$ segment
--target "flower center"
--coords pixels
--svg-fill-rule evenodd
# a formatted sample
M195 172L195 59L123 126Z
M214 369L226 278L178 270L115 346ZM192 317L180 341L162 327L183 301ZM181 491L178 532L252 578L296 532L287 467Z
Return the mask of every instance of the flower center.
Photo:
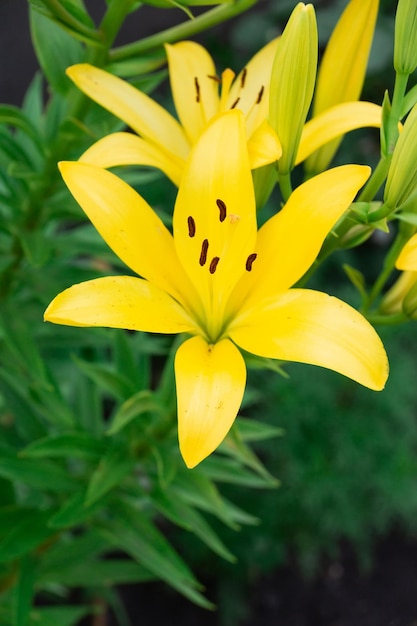
M207 291L208 295L205 306L205 319L201 325L208 340L212 342L218 341L226 332L226 322L224 318L224 311L228 296L227 292L230 287L225 290L223 279L218 284L215 280L218 270L222 268L222 272L227 272L227 256L229 252L229 243L232 238L232 233L240 220L239 216L229 212L225 201L218 197L213 208L217 214L212 232L213 236L208 236L204 229L200 227L193 215L187 216L188 235L190 239L196 239L196 263L207 272L204 279L209 281ZM251 272L258 253L252 252L245 261L244 266L245 271Z

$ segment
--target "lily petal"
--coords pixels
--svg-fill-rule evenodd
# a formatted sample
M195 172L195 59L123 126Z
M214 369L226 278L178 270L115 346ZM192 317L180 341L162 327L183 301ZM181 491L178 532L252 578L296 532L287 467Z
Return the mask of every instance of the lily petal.
M148 96L125 81L103 70L87 64L77 64L67 69L66 73L79 89L96 102L122 120L135 131L144 137L152 141L163 151L186 158L189 151L189 144L183 130L178 122L161 106Z
M213 345L208 344L199 336L187 340L178 350L175 359L175 370L178 405L178 424L180 449L186 465L190 468L194 467L215 450L225 437L233 423L241 405L246 381L246 367L242 356L237 348L227 339Z
M273 163L279 159L282 153L281 145L275 132L265 119L258 128L253 132L248 141L248 150L249 154L250 168L254 169Z
M398 257L396 263L396 267L401 270L417 271L417 234L412 236L403 248Z
M239 284L230 305L236 309L244 299L248 303L254 303L262 298L272 296L294 285L310 267L317 256L325 238L333 226L349 206L358 191L368 178L371 170L368 166L346 165L325 171L296 188L281 211L267 221L259 231L256 249L257 257L251 272L245 274Z
M219 115L209 126L195 146L183 176L174 211L174 239L177 252L185 269L201 296L207 316L207 323L215 325L222 322L222 309L232 287L244 272L248 256L254 251L256 232L256 216L254 192L248 156L243 114L236 109ZM212 340L217 338L218 327L213 333Z
M168 60L171 88L175 106L180 120L187 134L190 143L194 144L206 126L209 120L217 114L219 109L218 83L216 79L216 69L210 54L200 45L191 41L184 41L171 45L166 43L165 48Z
M104 168L108 168L121 165L140 165L156 167L165 173L177 187L179 184L184 166L184 160L177 158L172 155L168 156L165 151L161 151L159 147L131 133L123 132L117 132L104 137L87 149L79 159L80 162L88 163Z
M274 300L265 301L245 312L235 320L228 334L237 345L246 350L259 356L289 361L294 361L321 366L338 372L373 390L381 390L384 386L388 373L388 363L385 351L381 341L373 328L360 313L348 305L334 297L317 291L292 289L283 293Z
M238 107L245 115L247 119L247 135L250 136L268 116L269 102L269 87L273 62L278 43L279 38L275 38L258 51L247 64L234 81L227 99L226 107L230 108L234 105Z
M184 303L186 291L194 292L177 257L172 236L160 219L142 197L133 190L129 185L107 170L86 163L74 162L60 162L59 167L66 184L74 197L102 237L124 263L134 271Z
M118 328L148 332L167 333L195 332L195 325L183 308L169 295L154 285L143 279L127 276L111 276L76 284L57 295L47 308L44 315L45 321L72 326L91 326Z
M332 107L306 123L303 129L296 159L296 165L303 161L315 151L334 139L356 129L366 127L380 127L382 122L382 108L374 103L368 102L357 101L355 102L343 103Z

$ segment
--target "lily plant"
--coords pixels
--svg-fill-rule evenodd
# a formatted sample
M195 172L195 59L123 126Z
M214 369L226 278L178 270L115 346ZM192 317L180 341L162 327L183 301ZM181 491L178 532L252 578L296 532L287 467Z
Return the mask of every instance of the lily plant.
M137 276L107 276L74 285L57 295L44 314L48 322L78 326L100 326L161 333L181 333L185 338L176 352L175 365L180 450L187 466L194 467L218 447L229 431L240 408L246 384L245 351L261 357L312 364L332 369L374 390L382 390L388 373L386 352L375 330L361 314L340 300L324 293L294 286L314 262L327 234L346 210L371 173L367 166L344 165L322 173L298 187L281 210L272 217L258 230L256 209L244 114L235 109L216 116L196 142L185 168L174 209L172 234L142 197L126 183L107 170L83 162L62 162L60 168L65 183L102 237L120 258Z

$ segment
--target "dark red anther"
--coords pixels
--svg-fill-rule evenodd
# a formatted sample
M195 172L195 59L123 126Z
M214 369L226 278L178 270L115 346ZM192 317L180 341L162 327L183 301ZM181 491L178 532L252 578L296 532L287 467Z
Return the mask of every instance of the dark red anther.
M257 253L253 253L249 255L246 261L246 265L245 266L247 271L249 272L253 269L252 268L253 263L257 257Z
M200 257L199 262L200 266L204 266L206 262L207 258L207 254L209 245L209 243L208 239L204 239L202 245Z
M220 214L219 215L220 222L223 222L226 218L227 212L226 205L223 200L219 199L216 199L216 203L219 209Z

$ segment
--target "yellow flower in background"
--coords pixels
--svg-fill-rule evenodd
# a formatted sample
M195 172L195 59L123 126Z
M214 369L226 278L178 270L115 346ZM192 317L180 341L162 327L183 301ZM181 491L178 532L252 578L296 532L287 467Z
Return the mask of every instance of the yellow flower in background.
M147 165L161 169L178 187L191 148L214 116L224 110L236 108L244 112L251 168L256 168L276 161L281 156L281 147L275 134L267 122L268 112L270 74L277 43L274 39L258 52L236 78L233 70L227 69L218 78L213 60L203 46L191 41L183 41L173 45L166 44L166 49L172 93L179 121L154 100L125 81L103 70L87 64L79 64L68 68L67 73L76 86L96 102L121 119L140 136L123 132L111 134L98 141L81 156L81 161L107 168L118 165Z
M330 38L321 62L317 79L317 83L313 105L313 118L334 106L339 104L358 100L363 85L379 7L379 0L350 0L339 20ZM307 160L306 167L310 173L316 173L324 170L330 162L340 142L336 141L323 148Z
M298 187L282 210L257 230L254 191L247 148L244 115L239 110L232 110L215 118L197 142L185 169L174 209L172 235L144 199L121 179L104 169L81 162L61 163L60 168L67 186L103 238L126 265L140 276L109 276L74 285L58 295L45 311L45 319L58 324L113 327L161 333L185 333L189 335L177 350L175 362L180 450L188 467L194 467L214 450L226 436L240 408L246 383L246 368L240 349L262 357L313 364L332 369L374 390L382 390L388 373L387 358L380 339L372 327L356 310L334 297L312 290L291 288L304 274L314 261L327 234L349 205L370 174L367 166L347 165L327 171Z
M396 263L396 267L401 270L410 271L414 272L417 271L417 234L414 234L408 241L403 248L398 257Z

